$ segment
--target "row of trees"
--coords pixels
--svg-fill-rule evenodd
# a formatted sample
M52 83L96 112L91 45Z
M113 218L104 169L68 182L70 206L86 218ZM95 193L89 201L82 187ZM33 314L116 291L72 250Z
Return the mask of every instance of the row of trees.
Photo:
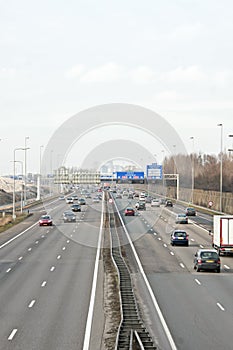
M179 173L181 186L191 188L192 180L192 169L194 169L194 183L195 189L211 190L216 191L220 191L220 168L221 160L220 155L216 156L214 155L202 154L180 155L166 157L163 164L164 173L167 174ZM233 155L229 154L223 153L222 160L223 191L224 192L233 192Z

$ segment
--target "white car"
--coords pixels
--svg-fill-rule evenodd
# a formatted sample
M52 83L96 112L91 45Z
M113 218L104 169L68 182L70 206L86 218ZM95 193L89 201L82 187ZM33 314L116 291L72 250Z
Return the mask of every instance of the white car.
M158 199L153 199L151 202L151 207L160 207L160 200Z
M73 198L71 197L67 197L66 202L68 204L73 204Z
M92 201L94 202L92 203L99 203L100 199L99 201L99 197L95 196L97 197L94 197Z

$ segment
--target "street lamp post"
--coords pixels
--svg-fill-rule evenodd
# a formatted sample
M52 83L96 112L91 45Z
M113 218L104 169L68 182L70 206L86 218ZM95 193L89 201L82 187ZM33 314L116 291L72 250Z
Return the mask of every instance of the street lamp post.
M176 151L176 145L173 145L174 152L173 159L174 164L172 165L174 165L174 169L173 170L175 175L176 171L175 159Z
M39 163L39 174L37 180L37 200L40 200L41 198L41 179L42 175L41 172L42 156L42 148L45 146L41 145L40 148Z
M27 148L27 140L29 139L28 135L26 138L25 136L25 143L24 152L25 150L24 157L24 162L25 160L24 165L24 205L26 205L26 193L27 177L27 150L30 148Z
M21 202L20 211L22 215L23 209L23 187L22 185L21 192ZM21 173L23 176L23 161L19 161L15 160L14 163L20 163L21 165Z
M194 138L193 136L189 138L192 140L192 154L193 152L192 157L192 177L191 192L191 203L193 203L194 199Z
M222 165L223 161L223 125L221 122L220 124L216 125L221 127L220 146L220 198L219 209L221 213L222 211L222 190L223 174L223 163Z
M50 153L50 171L51 175L50 173L49 183L50 193L50 197L52 194L52 182L53 176L52 178L53 172L53 150L51 150Z
M20 150L24 150L24 148L15 148L13 154L14 152L13 165L13 196L12 211L12 218L14 221L16 217L15 212L15 164L16 160L15 159L15 155L16 151Z

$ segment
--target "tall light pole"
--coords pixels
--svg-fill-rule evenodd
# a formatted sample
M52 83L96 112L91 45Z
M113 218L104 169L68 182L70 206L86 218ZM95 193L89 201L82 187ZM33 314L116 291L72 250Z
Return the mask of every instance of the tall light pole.
M174 160L174 175L176 172L175 160L176 150L176 145L173 145L174 151L173 162Z
M53 150L51 150L50 153L50 172L51 172L49 180L50 190L50 197L52 194L52 181L53 177L52 179L53 171Z
M45 146L41 145L40 147L39 162L39 174L37 180L37 200L40 200L41 198L41 179L42 175L41 172L42 156L42 148Z
M13 165L13 196L12 211L12 218L14 221L16 217L15 212L15 164L16 160L15 159L15 155L16 151L20 150L24 150L24 148L15 148L13 154L14 152Z
M220 145L220 196L219 211L222 212L222 188L223 176L222 172L223 174L223 163L222 165L223 157L223 124L221 123L216 125L221 128Z
M22 215L23 209L23 187L22 185L21 192L21 210L20 211ZM14 163L20 163L21 165L21 173L23 176L23 161L21 161L15 160Z
M191 192L191 203L193 203L194 197L194 138L193 136L189 138L191 139L189 140L192 140L192 177Z
M25 151L24 156L24 205L26 205L26 193L27 177L27 149L30 149L28 148L27 147L27 140L29 139L28 135L26 138L25 136L25 140L24 151Z

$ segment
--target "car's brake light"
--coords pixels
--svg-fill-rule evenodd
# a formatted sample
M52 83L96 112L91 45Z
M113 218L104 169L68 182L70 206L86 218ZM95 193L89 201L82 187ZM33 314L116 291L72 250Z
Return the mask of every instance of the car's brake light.
M202 260L200 259L198 259L198 264L201 264L202 262Z

